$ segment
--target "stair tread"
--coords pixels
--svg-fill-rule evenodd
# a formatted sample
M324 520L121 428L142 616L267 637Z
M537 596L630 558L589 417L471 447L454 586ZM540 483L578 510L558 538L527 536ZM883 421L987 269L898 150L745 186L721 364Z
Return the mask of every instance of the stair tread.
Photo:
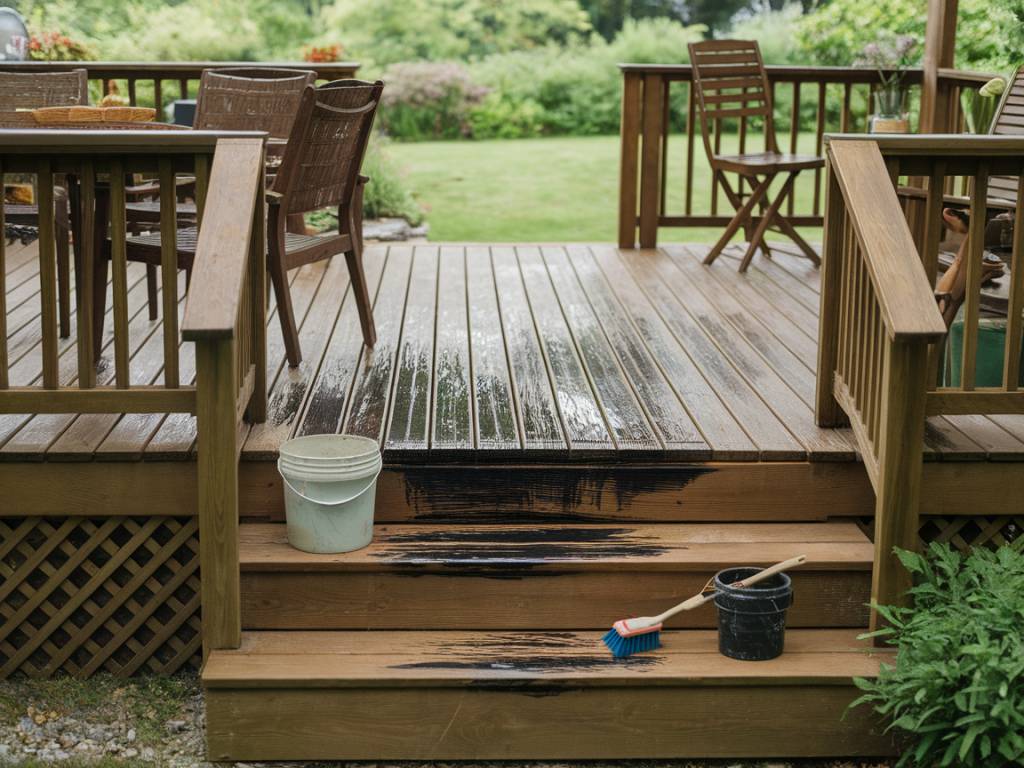
M850 684L852 676L875 676L881 662L892 659L892 651L875 649L856 638L861 630L839 629L787 630L785 653L774 661L740 662L718 654L716 630L663 631L661 648L621 660L614 659L600 640L604 632L478 631L282 631L244 632L240 649L211 651L201 677L207 688L451 687L493 684L563 683L581 686L806 684L837 685Z
M492 525L376 525L373 544L355 552L327 555L306 553L288 546L285 524L242 524L240 538L240 563L243 571L385 570L405 566L449 568L494 565L525 565L533 570L588 569L603 570L616 565L637 569L702 570L735 564L769 564L805 553L809 562L800 570L870 570L874 546L853 522L826 522L822 523L791 523L539 524L526 526Z

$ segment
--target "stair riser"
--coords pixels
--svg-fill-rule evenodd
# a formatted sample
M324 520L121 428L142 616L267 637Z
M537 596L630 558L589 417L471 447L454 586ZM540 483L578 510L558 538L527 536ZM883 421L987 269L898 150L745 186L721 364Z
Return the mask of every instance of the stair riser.
M713 573L639 571L539 574L520 570L514 574L465 575L454 569L444 574L380 572L348 573L242 572L242 620L244 629L603 629L622 617L656 614L702 589ZM871 574L866 569L793 573L794 601L786 618L789 627L861 627L867 624ZM714 628L717 616L712 605L676 616L668 626L683 628Z
M843 715L858 692L851 686L763 686L576 688L547 685L530 691L513 681L505 687L368 689L211 689L207 691L208 757L213 760L304 760L611 759L641 758L870 756L892 754L892 743L880 733L864 707Z

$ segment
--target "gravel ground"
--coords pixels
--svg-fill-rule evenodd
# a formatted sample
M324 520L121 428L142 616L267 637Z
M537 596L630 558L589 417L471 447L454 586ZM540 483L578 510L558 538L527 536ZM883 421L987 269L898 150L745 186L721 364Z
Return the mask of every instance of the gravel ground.
M168 678L143 678L126 681L101 676L84 682L70 679L0 682L0 766L21 766L25 768L57 764L67 768L112 768L116 766L157 766L171 768L214 767L204 759L204 705L197 678L193 675ZM638 761L610 763L353 763L353 768L573 768L887 768L888 763L853 761L773 761L746 762L728 761ZM235 768L273 766L296 768L345 764L333 763L237 763Z

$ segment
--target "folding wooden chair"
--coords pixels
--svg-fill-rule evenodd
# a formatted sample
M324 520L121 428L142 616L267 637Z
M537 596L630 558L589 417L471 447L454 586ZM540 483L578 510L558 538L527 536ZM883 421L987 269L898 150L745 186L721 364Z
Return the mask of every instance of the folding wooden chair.
M792 194L795 179L799 171L824 167L824 157L780 153L775 137L771 93L757 41L711 40L689 44L695 94L700 116L703 141L712 171L714 183L719 183L736 213L704 261L711 265L741 226L747 231L754 227L739 270L745 272L758 248L769 254L764 235L772 228L790 238L815 265L820 264L819 256L781 212L783 203ZM745 125L750 118L763 118L765 152L730 155L716 154L710 137L722 131L723 121L733 119ZM743 193L742 182L735 188L728 181L725 173L734 173L751 184L751 192ZM773 200L769 195L771 185L779 174L787 175ZM759 216L754 210L761 205Z

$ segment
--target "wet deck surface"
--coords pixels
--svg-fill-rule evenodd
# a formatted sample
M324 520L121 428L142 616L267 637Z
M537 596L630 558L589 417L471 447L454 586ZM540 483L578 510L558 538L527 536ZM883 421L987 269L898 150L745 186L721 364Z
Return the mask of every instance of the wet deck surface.
M706 245L668 245L653 251L624 252L607 245L505 246L443 245L373 246L366 253L366 267L375 301L378 342L374 350L363 348L344 260L322 262L293 271L290 276L304 359L298 368L287 367L276 313L269 320L270 419L250 429L243 450L244 459L271 460L283 440L295 435L338 432L361 434L379 441L389 462L642 461L851 461L857 459L850 431L818 429L813 422L819 274L807 261L777 250L774 260L757 258L747 276L737 274L738 254L729 252L709 268L700 264ZM189 458L195 451L195 420L188 415L0 415L0 460L125 460ZM1024 417L959 416L929 420L928 458L951 460L1024 460ZM8 252L8 321L12 384L31 385L40 373L38 267L34 246L12 246ZM158 382L162 355L159 322L148 321L142 268L131 264L129 297L133 383ZM74 337L61 341L61 367L67 383L74 381ZM195 375L192 344L184 344L181 362L183 382ZM99 381L112 377L112 350L108 338Z

